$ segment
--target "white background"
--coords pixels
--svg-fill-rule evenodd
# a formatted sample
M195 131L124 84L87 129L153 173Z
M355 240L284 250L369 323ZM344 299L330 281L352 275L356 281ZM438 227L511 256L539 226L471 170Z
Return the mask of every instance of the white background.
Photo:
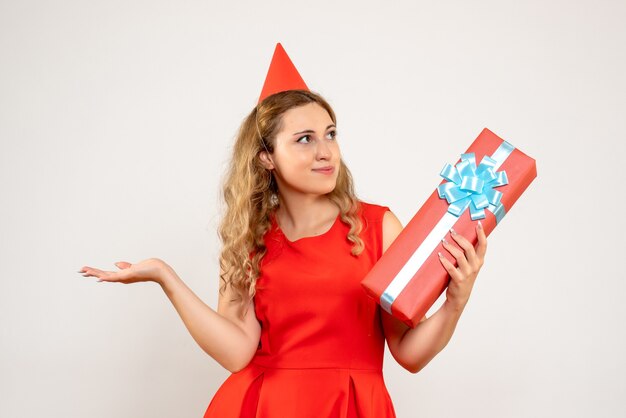
M341 149L363 200L390 206L405 225L442 179L437 175L446 162L454 163L485 126L537 160L538 176L489 238L489 249L469 302L449 345L418 374L409 374L386 352L385 379L399 417L614 417L626 415L624 304L624 166L626 121L626 4L621 1L568 1L308 2L106 1L0 1L0 417L200 417L228 373L198 347L158 285L98 283L75 272L84 265L115 270L114 262L164 258L208 305L217 308L220 184L238 126L257 101L276 42L281 42L310 88L326 97L337 112Z

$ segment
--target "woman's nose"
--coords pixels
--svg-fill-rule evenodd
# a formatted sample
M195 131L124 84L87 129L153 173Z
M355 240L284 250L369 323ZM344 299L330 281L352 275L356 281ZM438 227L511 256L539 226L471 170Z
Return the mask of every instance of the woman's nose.
M332 151L330 148L329 144L323 141L319 141L317 147L317 158L320 159L324 158L325 159L329 159L332 155Z

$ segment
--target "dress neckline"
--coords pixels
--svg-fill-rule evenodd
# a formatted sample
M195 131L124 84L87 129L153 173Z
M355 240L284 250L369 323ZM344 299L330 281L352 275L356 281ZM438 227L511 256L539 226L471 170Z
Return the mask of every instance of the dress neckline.
M293 241L289 240L282 230L275 217L275 213L272 213L271 218L273 224L277 232L287 243L292 244L296 244L300 242L314 239L318 239L323 237L327 235L336 228L340 220L341 212L340 212L335 219L333 223L328 230L318 235L308 236L302 237L297 239Z

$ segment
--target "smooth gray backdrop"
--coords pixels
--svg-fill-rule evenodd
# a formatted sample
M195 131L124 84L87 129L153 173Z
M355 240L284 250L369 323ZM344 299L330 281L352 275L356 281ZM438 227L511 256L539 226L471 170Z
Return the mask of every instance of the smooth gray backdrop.
M257 101L276 42L282 43L310 88L326 96L337 112L341 149L363 200L390 206L405 225L441 180L438 173L446 162L454 163L485 126L537 160L538 177L490 237L485 265L478 277L470 301L448 346L419 374L409 374L386 353L385 378L399 417L617 417L626 415L624 227L624 177L626 94L626 4L622 1L468 1L230 2L142 0L85 1L1 0L0 15L0 417L162 418L201 417L215 391L229 374L196 345L165 295L154 282L131 285L100 283L75 273L83 264L115 270L114 262L159 257L167 261L202 299L216 309L220 183L238 126Z

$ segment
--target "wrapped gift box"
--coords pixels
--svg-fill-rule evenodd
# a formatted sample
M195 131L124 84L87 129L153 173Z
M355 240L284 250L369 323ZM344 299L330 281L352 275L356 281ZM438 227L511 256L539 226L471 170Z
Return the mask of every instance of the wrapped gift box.
M440 175L445 178L362 281L362 285L368 294L377 300L382 308L411 327L415 327L447 287L450 277L438 258L437 252L441 252L456 266L456 259L444 249L441 240L445 237L447 241L458 247L456 242L450 235L450 227L469 240L475 247L478 241L475 226L480 219L487 236L489 235L510 209L536 176L536 161L485 128L453 167L447 163Z

